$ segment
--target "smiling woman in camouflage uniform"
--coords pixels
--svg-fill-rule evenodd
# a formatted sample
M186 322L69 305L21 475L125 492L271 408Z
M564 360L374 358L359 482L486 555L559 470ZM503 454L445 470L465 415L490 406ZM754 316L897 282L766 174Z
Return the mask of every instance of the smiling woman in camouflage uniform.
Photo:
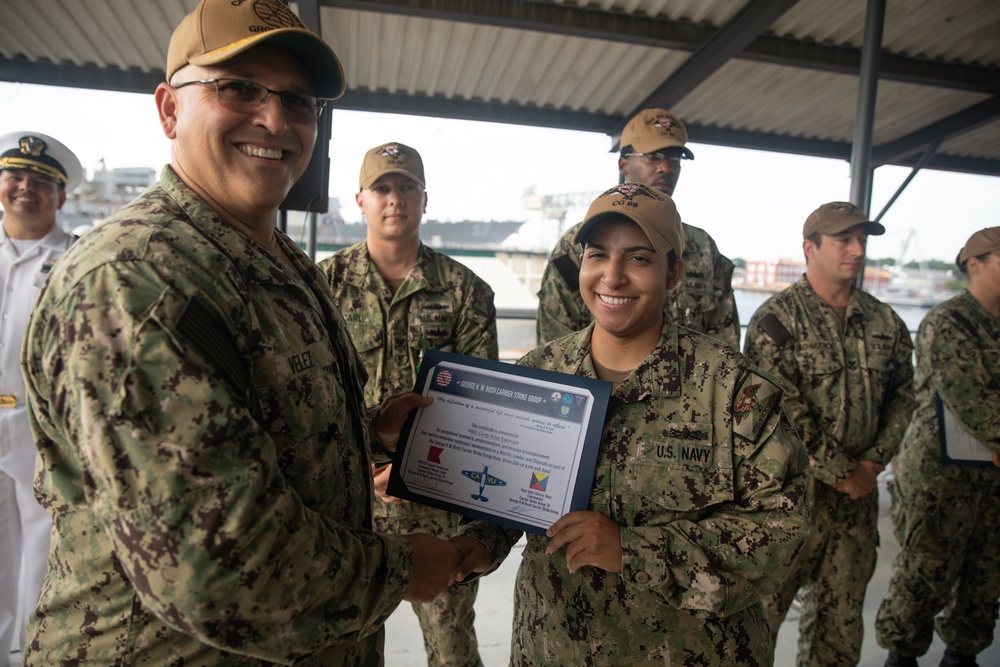
M730 346L664 319L663 304L668 291L678 283L684 264L675 251L685 246L678 216L669 196L646 186L628 182L606 192L593 202L576 241L585 243L579 288L596 321L584 330L546 344L525 355L520 364L613 381L614 385L587 510L563 515L543 536L529 535L516 583L511 665L756 666L773 664L773 650L760 599L780 586L808 533L805 497L806 453L784 415L778 384ZM474 521L454 540L465 555L458 575L495 569L521 534Z
M916 341L918 407L907 430L896 463L896 475L889 488L892 495L892 521L901 549L896 558L890 585L876 618L878 643L891 651L886 666L910 666L929 649L935 627L947 646L941 667L973 667L976 654L991 645L1000 595L1000 351L1000 226L975 233L961 250L956 262L969 279L968 291L935 307L921 322ZM939 406L952 414L961 428L992 452L992 460L975 467L942 462Z

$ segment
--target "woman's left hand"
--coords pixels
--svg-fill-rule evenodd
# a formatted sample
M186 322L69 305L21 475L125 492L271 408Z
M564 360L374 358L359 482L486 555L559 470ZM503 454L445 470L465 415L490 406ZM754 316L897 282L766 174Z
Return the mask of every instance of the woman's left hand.
M567 545L566 555L568 570L574 574L580 567L589 565L611 572L620 573L622 569L621 530L619 525L608 517L598 512L590 511L576 511L564 515L549 528L546 533L550 540L545 554L553 554L564 545Z

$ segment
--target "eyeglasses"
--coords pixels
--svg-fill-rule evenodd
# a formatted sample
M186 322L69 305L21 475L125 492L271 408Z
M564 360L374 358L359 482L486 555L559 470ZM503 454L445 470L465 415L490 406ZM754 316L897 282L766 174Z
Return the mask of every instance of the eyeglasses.
M661 152L653 152L651 153L627 153L623 155L626 157L638 157L647 165L651 166L658 165L666 161L672 169L679 166L681 162L681 156L673 154L668 154Z
M224 108L238 113L253 114L264 106L272 93L278 96L287 120L301 124L312 124L317 122L329 100L305 94L293 92L272 90L260 84L245 80L226 78L213 79L195 80L181 83L171 86L177 89L194 84L211 85L215 87L218 103Z

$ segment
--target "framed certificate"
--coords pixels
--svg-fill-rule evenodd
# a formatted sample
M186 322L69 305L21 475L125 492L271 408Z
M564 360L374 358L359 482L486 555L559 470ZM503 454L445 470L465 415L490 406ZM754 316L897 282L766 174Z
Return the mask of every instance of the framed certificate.
M541 534L565 513L587 508L612 384L604 381L519 366L433 350L425 350L414 391L435 398L431 406L413 411L404 427L389 478L388 494L520 530Z
M986 467L993 465L993 459L992 452L965 429L940 397L936 394L935 398L939 423L941 455L941 462L949 464Z

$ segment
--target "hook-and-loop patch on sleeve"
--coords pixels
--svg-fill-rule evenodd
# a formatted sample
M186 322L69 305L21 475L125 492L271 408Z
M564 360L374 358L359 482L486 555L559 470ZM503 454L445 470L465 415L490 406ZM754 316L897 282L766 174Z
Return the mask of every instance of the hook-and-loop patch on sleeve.
M781 388L769 379L751 370L744 377L733 396L732 407L733 420L732 425L734 435L754 444L758 441L772 415L780 404L782 393Z

